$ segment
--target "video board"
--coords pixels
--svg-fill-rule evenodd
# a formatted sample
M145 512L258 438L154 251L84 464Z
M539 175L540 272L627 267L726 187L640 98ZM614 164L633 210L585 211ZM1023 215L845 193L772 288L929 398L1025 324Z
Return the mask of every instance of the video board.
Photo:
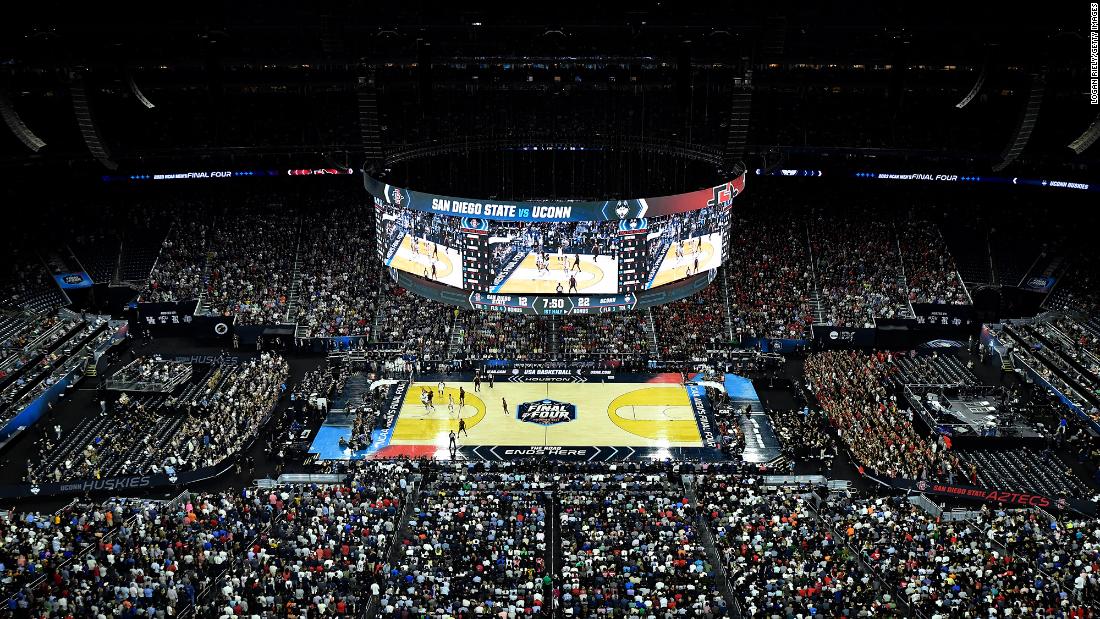
M365 184L375 203L380 258L388 267L463 290L496 295L622 295L654 288L719 268L729 245L730 211L734 198L744 190L745 175L715 187L673 196L593 202L515 202L479 201L417 192L382 183L366 175Z

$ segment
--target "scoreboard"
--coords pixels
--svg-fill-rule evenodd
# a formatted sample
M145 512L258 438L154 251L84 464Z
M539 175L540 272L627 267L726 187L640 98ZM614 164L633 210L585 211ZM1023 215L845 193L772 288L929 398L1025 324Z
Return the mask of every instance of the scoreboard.
M634 310L668 302L706 286L728 254L733 199L744 191L745 175L712 187L675 195L617 200L528 202L483 201L429 194L390 185L364 174L365 187L372 197L375 211L378 257L396 281L414 293L455 306L497 312L537 315L596 314Z
M469 296L469 303L472 309L510 313L537 315L577 315L606 313L633 310L637 305L637 297L632 293L605 295L508 295L473 292Z

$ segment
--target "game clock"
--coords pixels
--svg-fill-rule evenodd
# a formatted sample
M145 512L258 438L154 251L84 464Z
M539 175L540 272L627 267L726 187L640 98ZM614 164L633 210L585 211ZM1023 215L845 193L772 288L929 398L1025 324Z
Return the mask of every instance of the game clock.
M474 309L480 310L533 315L577 315L606 313L633 310L637 304L637 296L630 293L614 295L508 295L477 293L470 293L469 300L470 306Z

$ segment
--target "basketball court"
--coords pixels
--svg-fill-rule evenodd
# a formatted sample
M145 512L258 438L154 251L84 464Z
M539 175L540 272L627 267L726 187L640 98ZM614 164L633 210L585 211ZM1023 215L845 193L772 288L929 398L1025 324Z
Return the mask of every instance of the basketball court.
M462 263L459 252L451 248L406 234L394 253L387 262L388 266L452 286L461 287L461 270L456 266ZM431 270L435 267L434 278Z
M720 232L701 236L670 244L657 269L652 275L647 288L653 288L716 268L721 267L722 243Z
M574 376L562 377L566 382L516 379L504 375L491 389L485 381L477 392L472 381L446 382L440 392L438 380L402 384L392 405L398 409L392 426L374 436L369 447L357 451L332 449L333 434L322 440L320 433L312 449L322 459L356 459L400 456L469 459L506 459L525 456L563 457L567 459L683 458L712 460L720 457L712 411L702 386L680 384L680 374L600 378ZM450 450L449 433L457 433L457 450ZM424 401L431 389L431 405Z
M562 287L561 292L569 292L569 281L571 274L576 280L576 292L592 294L615 294L618 290L618 262L616 258L604 255L598 257L588 254L579 254L579 263L574 267L575 254L550 254L548 263L540 268L538 253L528 253L507 279L494 289L493 293L502 293L555 294L559 283Z

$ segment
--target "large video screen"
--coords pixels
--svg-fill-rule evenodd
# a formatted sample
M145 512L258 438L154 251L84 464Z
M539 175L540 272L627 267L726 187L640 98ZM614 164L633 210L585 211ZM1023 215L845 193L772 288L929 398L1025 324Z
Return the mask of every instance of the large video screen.
M593 202L490 202L426 194L388 185L366 176L367 190L372 194L377 211L380 259L389 267L455 288L492 294L573 295L609 295L646 290L715 270L721 265L729 239L732 199L744 190L743 177L700 191L664 197Z

